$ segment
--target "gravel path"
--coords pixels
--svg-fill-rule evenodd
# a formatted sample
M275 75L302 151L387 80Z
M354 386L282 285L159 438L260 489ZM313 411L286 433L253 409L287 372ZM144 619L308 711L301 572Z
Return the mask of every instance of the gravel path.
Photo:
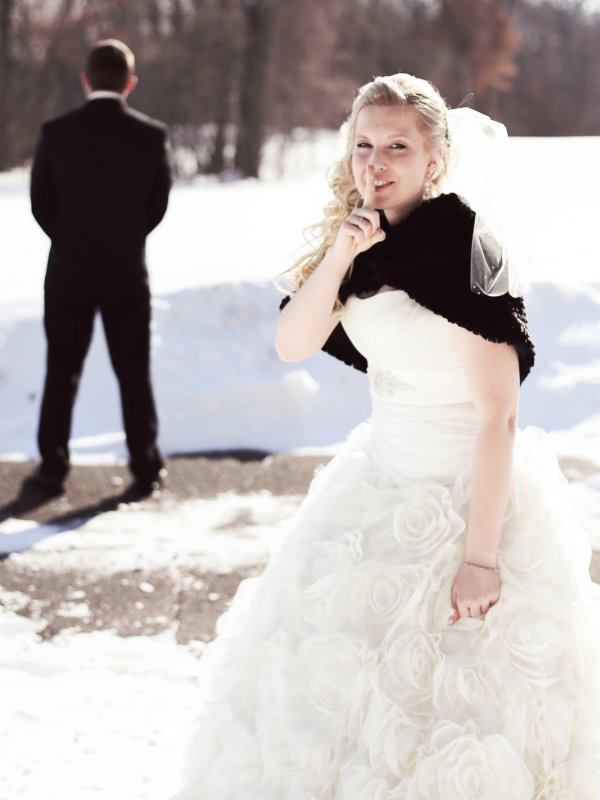
M156 567L120 571L118 555L108 549L86 558L83 551L68 557L62 552L31 549L0 560L0 605L45 622L41 635L49 639L62 630L85 631L109 629L125 636L154 634L175 627L178 642L186 643L193 639L208 641L214 636L215 623L242 579L261 572L262 562L232 571L213 572L197 566L192 560ZM133 504L130 508L151 510L158 514L179 502L196 498L213 498L225 491L243 495L267 490L274 495L301 495L305 493L316 467L327 461L327 457L277 455L244 452L168 459L168 485L158 495ZM75 466L70 475L65 495L49 500L34 491L21 489L22 480L31 470L33 464L0 462L0 522L10 519L24 519L65 527L122 507L130 475L124 466ZM222 535L233 533L249 521L240 517ZM78 603L85 608L80 616L74 616Z

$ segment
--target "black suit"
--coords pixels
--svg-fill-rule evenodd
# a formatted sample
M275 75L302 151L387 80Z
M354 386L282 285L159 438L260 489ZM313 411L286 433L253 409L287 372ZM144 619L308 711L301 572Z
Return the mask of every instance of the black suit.
M112 364L119 382L124 422L132 472L141 483L153 480L163 463L156 445L157 420L150 379L150 299L145 258L145 236L160 222L166 210L171 182L168 153L168 133L166 127L129 108L122 99L97 97L71 113L44 124L37 146L31 177L32 214L51 240L45 284L45 327L48 344L47 370L38 435L43 473L62 478L69 469L68 443L73 407L83 364L90 343L95 313L100 310Z

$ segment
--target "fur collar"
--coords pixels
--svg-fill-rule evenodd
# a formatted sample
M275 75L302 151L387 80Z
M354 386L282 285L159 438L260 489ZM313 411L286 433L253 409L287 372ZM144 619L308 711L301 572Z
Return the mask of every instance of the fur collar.
M381 223L387 238L356 258L350 278L340 286L339 297L343 303L351 295L367 296L374 293L385 284L403 290L417 302L449 320L491 341L515 345L519 358L521 383L534 365L534 347L528 332L526 314L522 298L515 298L508 294L492 297L471 291L470 282L471 244L475 215L471 208L455 194L445 194L424 202L397 224L391 226L383 214ZM366 361L355 349L338 325L323 349L358 369L366 370Z

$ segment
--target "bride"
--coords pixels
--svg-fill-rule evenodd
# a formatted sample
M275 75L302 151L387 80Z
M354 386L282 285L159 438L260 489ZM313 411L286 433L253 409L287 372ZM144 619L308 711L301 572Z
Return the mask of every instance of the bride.
M348 150L331 175L333 198L319 227L320 246L296 265L279 320L276 347L283 360L300 360L322 349L369 374L373 418L356 429L339 453L316 477L262 576L242 583L201 662L205 693L199 732L189 749L183 800L596 800L600 794L600 589L589 579L590 544L572 520L563 477L541 431L517 429L518 392L535 359L521 296L510 294L499 245L483 235L474 211L456 194L441 192L453 149L447 107L435 87L406 73L375 79L360 90L345 126ZM488 266L476 265L478 251Z

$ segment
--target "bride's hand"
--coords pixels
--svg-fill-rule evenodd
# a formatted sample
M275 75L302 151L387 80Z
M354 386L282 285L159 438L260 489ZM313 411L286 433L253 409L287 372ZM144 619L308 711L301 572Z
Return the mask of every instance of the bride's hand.
M350 262L360 253L365 251L385 238L385 232L381 229L379 212L375 210L375 179L373 169L367 169L365 191L362 208L356 207L344 221L339 230L335 241L331 248L332 252L343 261Z
M491 606L498 602L500 595L500 580L498 574L490 570L484 570L462 565L456 577L452 588L451 597L453 612L449 620L451 625L455 623L462 617L479 617L485 614Z

